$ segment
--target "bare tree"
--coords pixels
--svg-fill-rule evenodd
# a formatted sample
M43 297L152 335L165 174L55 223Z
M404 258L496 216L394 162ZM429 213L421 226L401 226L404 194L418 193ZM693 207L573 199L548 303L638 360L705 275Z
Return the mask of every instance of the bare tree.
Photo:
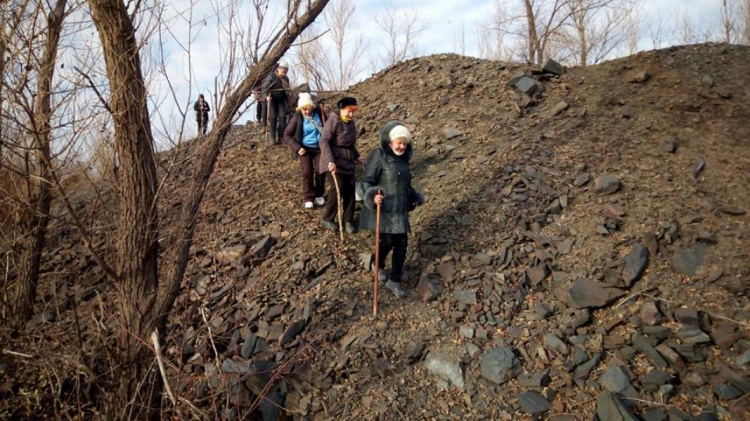
M748 12L748 8L750 1L746 0L721 0L720 11L720 21L721 35L716 38L726 43L739 43L746 42L745 39L748 30L747 26Z
M626 26L628 13L633 10L636 2L629 0L568 0L565 6L568 18L556 39L562 43L561 48L570 52L574 65L584 66L599 63L623 45L627 40Z
M509 39L515 38L519 40L518 48L510 47L515 53L516 59L525 61L529 63L541 63L549 56L550 50L553 46L555 38L559 36L560 29L568 18L566 6L566 0L517 0L511 5L516 6L501 15L496 16L489 28Z
M383 11L375 16L375 21L385 35L382 45L385 51L379 57L381 67L389 67L397 63L412 57L416 56L418 49L417 41L419 37L426 29L426 25L422 22L420 13L417 9L396 6L391 4L386 6Z
M478 26L476 35L479 52L480 57L497 60L507 60L509 61L513 59L513 50L509 47L508 42L507 24L511 19L507 10L507 3L497 0L494 3L492 16L486 21Z
M465 21L462 19L459 26L454 28L453 37L453 50L457 53L461 55L466 55L466 32Z
M642 32L642 24L643 20L638 8L634 8L627 12L626 18L624 24L624 29L626 40L626 49L625 51L627 55L634 55L639 49L639 43Z
M119 308L124 329L118 339L119 359L122 363L119 379L120 388L116 405L124 418L155 417L160 398L161 381L150 368L153 357L142 341L155 331L164 332L167 317L179 292L187 264L200 206L220 150L237 112L249 97L260 76L268 71L285 53L300 34L324 9L329 0L308 1L305 8L297 1L289 3L286 15L256 64L239 68L229 52L225 57L230 67L223 69L226 77L217 90L221 95L212 130L203 141L189 191L177 227L170 237L171 248L159 271L158 215L156 204L158 185L155 167L154 144L146 98L147 92L141 67L140 46L131 16L140 12L137 8L141 3L132 4L136 9L130 11L124 2L115 0L88 0L104 52L110 96L107 102L115 128L114 138L119 162L118 210L117 233L118 240L116 266L108 272L117 284ZM142 388L143 383L149 385L148 391Z
M680 44L690 44L694 43L698 41L698 37L697 32L695 25L690 18L686 12L683 9L679 14L677 20L676 33L677 39Z
M52 182L51 178L52 154L51 150L52 134L51 120L54 111L52 105L53 79L67 0L57 0L53 6L45 2L27 1L16 5L15 16L8 39L3 36L3 50L12 45L9 64L15 68L12 76L3 74L3 90L11 96L13 103L20 113L11 118L16 126L16 139L4 138L3 142L14 152L1 162L6 173L5 181L14 180L20 181L12 192L3 188L4 195L10 195L18 204L12 231L14 249L20 252L18 260L19 269L15 284L15 292L11 304L13 311L12 315L17 325L25 322L32 314L39 276L42 252L44 248L52 198L50 186Z
M553 0L549 1L539 0L523 0L526 27L522 34L526 40L527 48L526 58L527 62L541 64L547 58L548 48L560 28L569 17L565 14L565 0Z
M666 36L669 31L665 23L660 13L656 18L649 19L647 26L647 30L651 43L652 48L657 49L662 47L665 41Z
M356 8L351 0L334 0L323 13L326 29L322 32L318 30L318 26L314 25L302 34L300 44L294 49L300 71L304 78L320 90L339 91L347 88L363 70L362 57L367 48L367 43L362 35L352 35L356 30Z

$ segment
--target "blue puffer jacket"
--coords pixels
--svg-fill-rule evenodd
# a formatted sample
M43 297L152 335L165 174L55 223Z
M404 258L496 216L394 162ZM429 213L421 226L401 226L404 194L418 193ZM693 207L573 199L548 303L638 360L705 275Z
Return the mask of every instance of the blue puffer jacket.
M388 135L393 127L404 124L397 121L391 121L384 126L380 133L380 147L371 152L366 162L364 176L362 182L365 193L364 202L360 217L360 228L375 231L376 227L376 207L373 200L379 188L385 196L381 209L381 233L397 234L410 232L408 213L417 206L424 203L424 197L412 187L412 177L409 167L409 162L413 155L413 147L410 141L405 152L402 156L395 155L390 146L390 140Z

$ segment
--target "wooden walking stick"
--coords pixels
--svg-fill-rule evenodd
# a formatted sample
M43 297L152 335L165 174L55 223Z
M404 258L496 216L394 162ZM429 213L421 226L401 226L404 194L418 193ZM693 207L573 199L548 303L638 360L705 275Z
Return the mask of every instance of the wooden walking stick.
M337 211L339 226L340 239L343 243L344 238L343 229L343 207L341 194L336 175L336 170L331 171L331 172L337 194Z
M373 315L377 316L378 303L379 297L378 298L379 282L379 253L380 230L381 208L381 204L376 204L376 218L375 241L375 258L374 283L373 306ZM380 195L380 189L378 189L376 195Z

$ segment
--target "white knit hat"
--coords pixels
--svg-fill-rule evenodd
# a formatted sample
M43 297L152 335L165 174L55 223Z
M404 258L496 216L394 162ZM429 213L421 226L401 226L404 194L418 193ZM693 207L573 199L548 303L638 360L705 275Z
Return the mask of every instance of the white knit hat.
M287 62L285 61L282 61L278 62L277 68L284 69L288 69L289 67Z
M409 131L405 126L401 125L397 125L390 130L389 135L389 139L392 141L399 138L406 138L410 143L411 139L411 135Z
M299 94L297 109L301 109L301 108L314 105L312 98L310 93L309 93L304 92Z

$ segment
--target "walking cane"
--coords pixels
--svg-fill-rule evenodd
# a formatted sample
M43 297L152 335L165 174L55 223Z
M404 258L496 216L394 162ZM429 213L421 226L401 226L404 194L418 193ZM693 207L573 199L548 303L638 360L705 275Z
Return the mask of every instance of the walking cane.
M373 315L377 316L378 303L379 297L378 298L379 280L379 253L380 229L381 209L381 205L377 203L376 208L376 218L375 241L375 259L374 284L373 307ZM376 196L382 194L379 188L376 193Z
M338 217L340 238L342 243L344 239L343 228L343 206L342 201L341 194L338 183L335 170L331 172L337 194L337 213Z

